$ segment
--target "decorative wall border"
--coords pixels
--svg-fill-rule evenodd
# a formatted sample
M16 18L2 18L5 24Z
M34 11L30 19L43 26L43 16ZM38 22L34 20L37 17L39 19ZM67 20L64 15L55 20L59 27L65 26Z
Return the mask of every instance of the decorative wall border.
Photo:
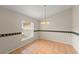
M36 30L33 32L55 32L66 33L72 33L72 31L64 31L52 30Z
M71 33L79 36L79 33L70 31L64 31L52 30L34 30L34 32L53 32L66 33ZM10 36L19 35L23 33L21 32L16 32L14 33L10 33L0 34L0 37L5 37Z
M19 35L22 33L20 32L16 32L14 33L10 33L0 34L0 37L4 37L8 36Z
M79 36L79 33L75 32L72 33L76 35Z
M34 30L34 32L55 32L66 33L71 33L79 36L79 33L71 31L64 31L52 30Z

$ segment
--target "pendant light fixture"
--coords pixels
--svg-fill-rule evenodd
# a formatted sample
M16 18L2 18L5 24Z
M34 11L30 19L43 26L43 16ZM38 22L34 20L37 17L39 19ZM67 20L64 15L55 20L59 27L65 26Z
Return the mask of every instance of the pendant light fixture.
M41 24L42 24L46 25L50 23L46 18L47 18L46 15L46 10L47 12L46 7L48 6L44 5L44 17L42 21L41 20Z

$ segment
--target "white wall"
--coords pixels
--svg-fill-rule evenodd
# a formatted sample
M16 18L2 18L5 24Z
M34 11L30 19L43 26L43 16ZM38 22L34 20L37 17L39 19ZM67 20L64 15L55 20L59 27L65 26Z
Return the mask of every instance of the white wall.
M40 30L52 30L65 31L71 31L72 29L72 9L71 8L66 10L65 10L61 12L54 15L51 15L53 16L47 19L50 23L49 25L40 25ZM71 40L72 38L70 37L72 37L70 33L65 33L51 32L41 32L40 34L40 38L43 39L53 40L56 41L64 43L71 44L72 41Z
M35 29L38 29L38 23L39 25L38 21L37 21L34 19L28 17L22 14L14 12L15 11L6 10L8 9L2 8L0 6L0 34L3 33L3 34L6 33L11 33L18 32L22 32L21 25L21 21L23 20L30 21L34 22L35 26ZM12 50L13 49L17 48L26 44L27 44L28 40L22 41L21 42L22 36L23 35L15 35L17 36L12 36L8 37L10 36L6 37L0 37L0 52L5 53L6 53ZM33 38L29 39L29 41L35 39L39 38L38 37L38 33L34 33L35 35Z
M79 33L79 6L74 6L73 9L73 31ZM72 41L73 45L79 54L79 36L73 34L73 43Z

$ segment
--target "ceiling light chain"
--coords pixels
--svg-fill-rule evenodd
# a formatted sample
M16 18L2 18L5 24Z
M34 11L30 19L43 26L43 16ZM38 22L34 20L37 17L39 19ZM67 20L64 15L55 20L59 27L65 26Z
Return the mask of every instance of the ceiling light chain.
M41 24L49 24L49 21L46 20L46 11L47 13L46 8L48 6L44 5L44 17L42 22L41 20Z

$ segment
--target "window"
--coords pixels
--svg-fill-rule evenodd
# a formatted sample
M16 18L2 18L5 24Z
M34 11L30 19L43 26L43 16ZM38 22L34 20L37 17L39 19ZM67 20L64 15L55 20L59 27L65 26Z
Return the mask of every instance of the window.
M34 35L34 23L25 21L23 21L22 24L22 31L23 39L21 40L26 40L32 38Z

